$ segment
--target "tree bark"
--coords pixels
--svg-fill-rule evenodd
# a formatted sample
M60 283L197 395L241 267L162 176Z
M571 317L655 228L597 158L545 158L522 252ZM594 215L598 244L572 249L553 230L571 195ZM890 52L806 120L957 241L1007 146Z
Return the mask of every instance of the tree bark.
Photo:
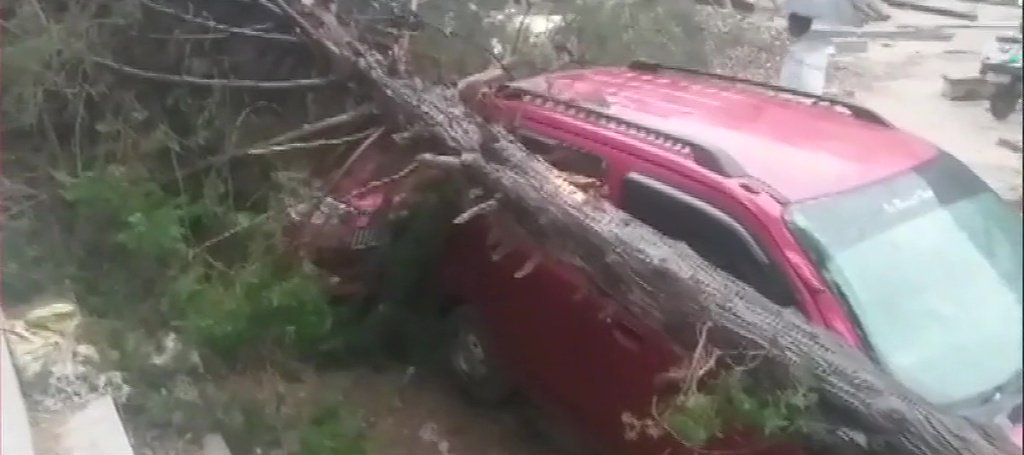
M861 432L887 455L986 455L1019 453L1006 437L987 432L961 418L944 414L875 366L865 356L831 335L778 307L742 283L714 268L683 243L672 241L600 199L586 195L562 179L548 164L527 152L510 134L468 112L451 89L425 85L417 79L397 79L388 74L385 59L358 41L351 29L339 23L326 6L309 0L276 0L288 12L306 38L326 53L338 77L358 75L375 94L378 107L398 130L413 127L428 130L457 162L466 177L499 195L501 213L512 218L545 252L585 269L591 279L629 310L651 324L661 328L681 346L687 346L700 326L709 322L715 329L714 343L721 349L766 353L757 369L815 391L832 425Z

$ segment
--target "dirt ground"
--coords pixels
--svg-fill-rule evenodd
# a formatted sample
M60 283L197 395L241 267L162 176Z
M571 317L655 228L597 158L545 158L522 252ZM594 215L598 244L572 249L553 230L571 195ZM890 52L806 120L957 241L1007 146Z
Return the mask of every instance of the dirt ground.
M344 399L360 410L369 427L369 447L373 455L558 455L535 436L525 424L523 415L507 411L487 410L471 406L449 385L435 375L419 373L411 369L403 372L398 370L383 372L360 371L340 373L331 376L324 381L334 385L330 388L345 394Z
M1021 156L995 145L1000 137L1020 139L1022 118L1019 112L1001 123L988 115L986 102L953 102L940 97L942 73L966 74L977 70L980 48L998 32L990 30L964 30L951 42L872 42L868 53L842 57L837 76L844 78L844 88L853 90L857 101L878 111L899 126L927 138L962 159L1001 193L1008 196L1020 190ZM364 372L344 373L328 380L362 411L370 426L371 451L380 455L558 455L530 436L518 417L504 412L486 411L469 406L449 387L435 377L400 371L378 373ZM1019 9L982 6L981 20L1017 20ZM894 11L894 22L921 24L950 21L922 14Z
M926 138L962 160L1005 197L1019 196L1021 181L1021 155L996 145L998 138L1021 139L1022 118L1019 110L1004 121L997 121L987 112L987 101L950 101L941 96L943 74L962 75L977 74L980 63L980 50L1000 31L977 29L961 29L952 42L874 41L866 53L842 58L843 76L854 79L849 86L858 102L879 112L898 126ZM1018 8L980 5L978 13L980 21L1018 21L1021 15ZM930 15L893 10L894 22L910 24L931 24L956 22Z

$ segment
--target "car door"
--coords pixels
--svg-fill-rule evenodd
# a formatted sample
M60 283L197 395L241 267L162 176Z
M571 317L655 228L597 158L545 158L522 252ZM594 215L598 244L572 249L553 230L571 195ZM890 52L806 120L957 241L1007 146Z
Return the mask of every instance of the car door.
M617 203L626 212L670 238L686 242L697 252L724 271L744 281L775 300L787 306L791 301L789 287L760 247L756 239L731 217L713 206L673 186L640 171L627 173L622 177L620 194ZM684 364L688 354L678 348L659 328L646 324L619 305L605 315L608 326L603 344L609 346L599 368L611 376L605 383L615 387L601 393L616 396L612 417L618 417L621 453L658 455L699 453L669 438L655 438L637 434L636 420L650 419L654 400L670 400L672 388L659 385L658 377L672 368ZM723 450L742 448L750 442L733 438L712 449ZM690 340L695 343L697 336L695 332Z
M487 332L489 345L496 354L504 368L534 401L575 429L601 438L601 409L608 400L598 394L609 389L602 369L607 348L604 344L607 326L601 316L607 304L598 294L582 292L587 289L584 275L579 269L552 258L545 258L527 272L524 268L540 250L523 238L516 239L509 250L498 256L493 254L497 248L487 244L488 231L496 226L483 217L479 217L456 230L454 246L463 289L467 289ZM571 170L577 182L588 176L595 185L589 190L601 193L604 161L596 155L535 134L525 134L520 138L526 147L563 170Z

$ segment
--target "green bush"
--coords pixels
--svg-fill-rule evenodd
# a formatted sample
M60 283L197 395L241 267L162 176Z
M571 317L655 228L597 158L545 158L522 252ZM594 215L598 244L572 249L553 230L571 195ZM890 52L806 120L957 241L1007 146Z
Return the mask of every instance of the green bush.
M340 405L332 405L323 407L299 433L299 450L297 455L367 455L363 426L359 420L355 419Z
M276 94L146 81L100 65L93 58L106 58L135 68L204 77L270 78L233 72L223 41L177 38L199 28L124 0L40 0L3 6L3 155L3 304L14 305L54 292L73 297L90 321L101 321L88 341L100 351L104 366L122 372L133 391L121 408L133 423L162 431L179 431L182 438L208 431L228 432L230 426L217 404L183 399L167 389L180 377L210 385L224 377L247 376L254 367L278 366L316 352L331 328L332 315L318 276L293 258L283 257L279 227L276 185L263 171L275 165L265 158L244 158L190 172L186 169L211 157L273 136L324 112L314 112L300 92L291 102ZM255 446L274 446L285 432L305 424L302 417L275 415L276 410L246 402L243 390L229 400L246 403L240 425ZM193 347L203 354L202 368L151 362L167 330L179 333L190 354ZM325 423L319 429L337 448L348 434L330 434ZM333 97L323 95L323 104L336 109ZM207 74L196 68L208 62Z
M190 270L174 281L167 297L181 314L179 324L190 338L230 363L238 362L244 352L267 348L282 350L287 354L304 355L315 352L331 328L331 315L326 294L320 282L311 275L300 270L274 266L265 262L252 262L229 272L197 269Z
M61 175L62 193L72 213L72 251L68 252L71 285L83 307L91 314L103 317L140 318L179 327L194 342L233 365L246 350L275 349L291 354L313 353L329 330L331 320L327 297L319 277L296 262L280 256L275 226L258 228L237 235L244 237L243 251L228 264L210 256L188 227L199 221L221 226L247 218L216 202L216 197L190 201L166 193L143 174L112 166L102 172L86 172L75 178Z

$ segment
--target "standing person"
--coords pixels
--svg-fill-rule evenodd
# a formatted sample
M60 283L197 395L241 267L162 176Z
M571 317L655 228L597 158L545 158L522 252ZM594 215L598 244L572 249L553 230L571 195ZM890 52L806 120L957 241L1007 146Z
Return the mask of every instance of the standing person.
M827 78L827 71L830 60L835 51L831 38L826 34L813 30L814 19L808 16L792 12L787 15L787 27L789 35L795 39L783 61L779 79L780 85L789 88L821 96L825 90Z

